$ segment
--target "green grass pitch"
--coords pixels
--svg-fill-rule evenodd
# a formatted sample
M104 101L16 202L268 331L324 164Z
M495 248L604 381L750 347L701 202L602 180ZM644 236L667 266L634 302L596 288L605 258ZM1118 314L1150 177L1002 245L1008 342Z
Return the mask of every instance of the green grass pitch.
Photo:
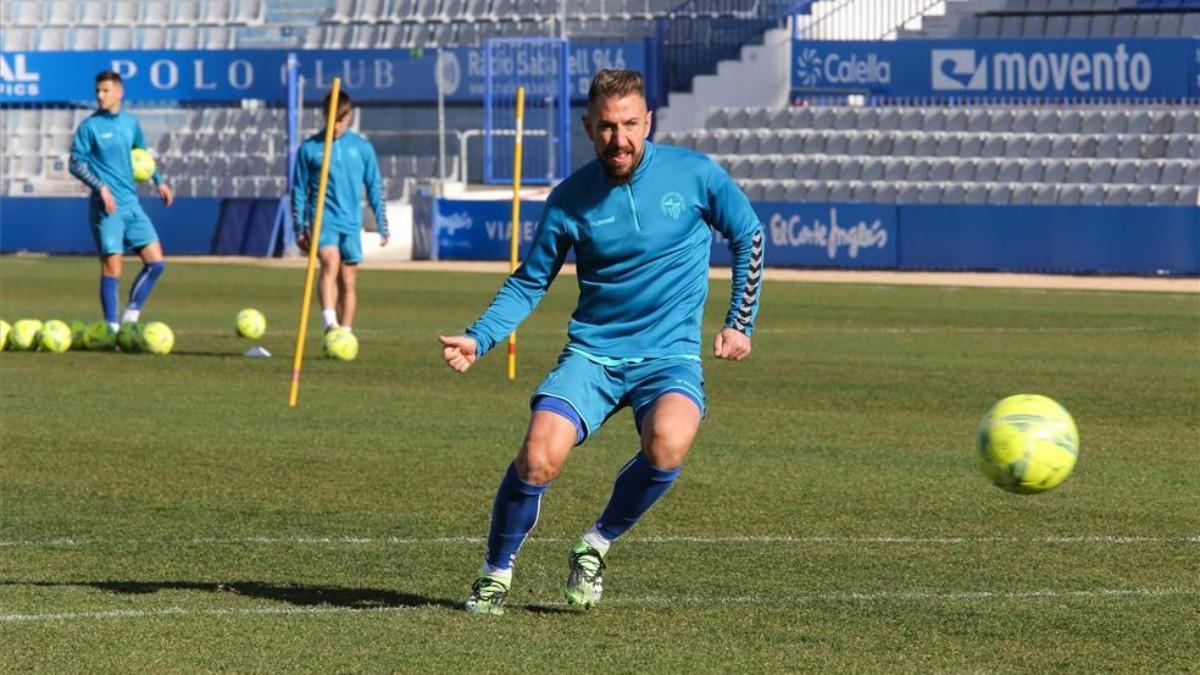
M0 670L92 672L314 671L497 672L1195 672L1200 636L1200 295L767 283L753 357L739 365L706 359L710 415L673 491L610 553L605 600L591 612L572 611L561 603L568 547L603 507L615 472L637 448L630 415L624 411L575 454L543 502L541 521L520 557L508 614L500 619L469 617L459 610L480 561L493 492L525 429L528 395L556 358L576 293L574 278L563 277L520 331L520 379L507 382L500 352L458 377L442 365L436 334L458 332L485 307L502 278L495 275L364 270L360 277L359 360L346 364L320 360L319 336L311 332L297 410L285 406L303 269L170 262L144 316L170 324L178 337L172 357L107 353L0 353ZM1064 404L1078 422L1083 450L1074 475L1052 493L1023 498L993 488L975 468L974 425L997 398L1020 391L1047 394ZM97 265L93 259L1 258L0 318L97 318ZM267 336L257 343L235 337L234 317L242 307L257 307L269 318ZM712 283L704 339L710 341L729 299L728 282ZM247 359L240 354L261 342L275 358ZM138 266L129 262L123 292Z

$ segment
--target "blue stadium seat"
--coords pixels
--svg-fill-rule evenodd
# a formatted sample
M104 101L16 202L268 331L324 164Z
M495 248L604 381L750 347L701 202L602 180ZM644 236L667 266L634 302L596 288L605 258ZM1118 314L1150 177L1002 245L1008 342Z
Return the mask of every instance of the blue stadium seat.
M99 50L101 37L99 28L88 26L86 27L77 27L73 29L69 42L72 50L89 51Z
M942 203L942 197L944 189L943 185L936 183L926 183L919 186L918 199L918 203L931 205Z
M0 32L0 51L28 51L32 46L34 41L33 36L36 29L25 27L13 26L15 27L7 27Z
M1058 191L1058 204L1066 206L1077 205L1081 204L1083 197L1083 187L1076 185L1061 185ZM1102 188L1099 195L1102 199Z
M185 26L194 26L198 25L200 17L200 6L198 0L173 0L171 3L172 11L170 20L172 25Z
M903 158L890 158L884 161L884 180L888 183L894 183L904 181L908 173L908 167L910 160Z
M1050 159L1041 163L1040 176L1036 182L1049 183L1061 183L1066 181L1066 177L1069 167L1074 163L1067 160L1057 159Z
M1021 168L1018 180L1021 183L1038 183L1043 182L1045 174L1048 165L1042 161L1033 159L1022 160Z
M1033 203L1034 197L1034 186L1027 184L1018 184L1011 187L1010 203L1016 205L1028 205Z
M107 20L107 13L105 3L98 0L85 0L79 4L76 26L103 26Z
M1032 203L1036 205L1055 205L1058 201L1058 185L1042 185L1034 186L1034 193Z
M44 9L42 24L46 26L68 27L75 23L74 3L69 0L49 0L43 3Z
M1172 185L1161 185L1153 188L1153 194L1150 203L1158 205L1168 205L1173 206L1177 203L1179 192L1179 187Z

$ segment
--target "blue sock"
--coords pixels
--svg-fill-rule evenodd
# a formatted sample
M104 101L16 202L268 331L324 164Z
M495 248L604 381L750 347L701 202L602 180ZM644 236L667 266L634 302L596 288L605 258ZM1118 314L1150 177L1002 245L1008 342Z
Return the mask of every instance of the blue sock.
M119 277L102 275L100 282L100 298L102 309L106 323L111 324L117 323L118 319L119 291Z
M537 522L542 495L548 490L549 485L532 485L521 480L518 476L514 465L510 464L496 494L488 540L486 564L494 569L507 569L512 567L515 558L526 538Z
M165 269L165 262L159 261L145 264L135 279L129 293L128 309L140 310L149 296L156 282Z
M615 480L613 491L608 504L595 526L597 531L607 540L612 541L629 530L648 509L668 491L681 469L663 470L654 466L643 452L639 451L631 461L626 464Z

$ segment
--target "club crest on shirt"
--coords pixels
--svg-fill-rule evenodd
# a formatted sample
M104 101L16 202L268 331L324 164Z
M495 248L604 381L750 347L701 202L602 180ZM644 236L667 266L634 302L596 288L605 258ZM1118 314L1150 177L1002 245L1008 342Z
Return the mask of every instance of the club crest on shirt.
M676 192L670 192L662 197L660 204L664 214L673 219L678 219L682 213L685 205L682 195Z

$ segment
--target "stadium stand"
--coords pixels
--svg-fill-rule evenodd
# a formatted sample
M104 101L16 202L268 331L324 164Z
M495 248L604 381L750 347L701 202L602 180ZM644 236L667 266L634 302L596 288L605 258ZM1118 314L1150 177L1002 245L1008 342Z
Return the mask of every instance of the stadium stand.
M785 108L743 107L713 109L703 128L664 134L657 138L713 154L755 199L852 202L1070 204L1196 204L1200 172L1200 115L1194 107L1161 104L1081 105L938 106L928 105L804 105ZM84 49L228 49L264 46L319 48L406 48L479 44L489 36L549 36L562 28L569 37L633 39L653 32L658 23L683 16L701 23L745 11L746 3L702 3L692 0L400 0L15 0L0 7L0 45L5 51ZM896 29L936 3L916 0L896 4L896 14L859 31L904 38L1071 37L1160 37L1200 34L1200 0L949 0L942 16L924 16L917 30ZM182 196L281 196L287 171L283 110L266 108L138 109L162 166ZM88 110L0 109L4 141L3 194L77 194L83 190L64 170L72 131ZM380 159L393 198L403 196L407 178L427 179L440 173L429 149L394 145ZM807 30L854 20L864 1L796 2ZM862 39L865 33L843 32L846 38ZM440 175L460 175L454 165Z
M759 108L721 108L712 111L704 129L666 134L660 140L712 154L746 190L751 199L911 203L1094 204L1196 205L1200 174L1200 111L1186 106L1123 106L995 107L903 107L802 106L774 110Z
M153 128L173 130L169 133L146 134L160 165L180 196L277 197L286 193L287 155L283 109L206 108L187 110L138 110L138 115ZM84 109L5 109L2 123L5 137L4 172L10 194L84 194L84 188L65 171L74 128L92 111ZM436 157L421 155L388 155L380 157L380 168L387 184L389 198L403 198L407 178L428 178L436 175ZM447 173L458 170L452 164ZM46 153L44 148L53 148L54 152Z
M946 15L925 17L919 30L901 30L900 38L1167 38L1200 36L1200 3L1195 0L959 0L946 3Z

